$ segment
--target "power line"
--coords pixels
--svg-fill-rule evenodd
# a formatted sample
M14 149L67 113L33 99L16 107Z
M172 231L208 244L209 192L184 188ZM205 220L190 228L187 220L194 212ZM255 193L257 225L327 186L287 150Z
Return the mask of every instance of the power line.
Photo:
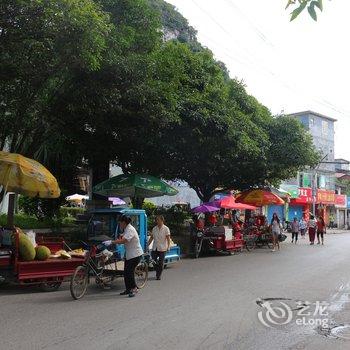
M236 40L235 41L240 48L247 53L248 57L243 59L247 60L254 69L257 69L257 66L271 76L283 86L289 90L301 96L307 95L312 101L319 105L332 110L337 113L344 115L346 117L350 117L350 112L342 111L331 103L322 98L320 99L311 96L306 93L302 94L300 90L297 86L292 86L287 82L278 77L274 72L257 62L252 60L251 57L255 57L255 60L257 60L256 56L248 49L244 47ZM219 22L208 11L198 4L196 0L190 0L196 7L208 17L210 18L212 22L222 30L230 39L234 39L229 31ZM239 61L238 59L226 54L226 56L242 64L247 64ZM238 7L231 2L229 3L237 8ZM224 47L228 51L232 51L225 47ZM266 36L262 33L264 37ZM224 46L218 44L222 47Z

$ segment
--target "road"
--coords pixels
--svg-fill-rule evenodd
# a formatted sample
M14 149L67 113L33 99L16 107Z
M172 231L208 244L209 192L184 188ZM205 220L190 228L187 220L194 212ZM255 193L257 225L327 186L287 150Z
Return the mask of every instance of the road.
M226 255L206 257L195 260L185 259L165 271L162 281L155 281L152 273L147 286L134 298L118 296L123 287L122 281L117 282L112 290L101 291L91 286L87 295L80 301L72 301L67 285L52 294L10 288L0 289L0 308L1 312L0 337L1 349L13 350L62 349L83 350L96 349L106 350L125 349L255 349L350 349L350 341L342 338L329 336L326 329L322 335L314 325L296 325L295 320L297 311L293 311L293 320L282 326L266 327L258 320L258 313L267 310L256 303L259 298L287 298L286 303L291 306L297 300L313 302L324 301L328 303L327 318L331 327L350 321L350 232L339 234L327 234L325 246L310 246L302 239L298 245L291 244L289 237L278 252L271 252L266 248L231 256Z

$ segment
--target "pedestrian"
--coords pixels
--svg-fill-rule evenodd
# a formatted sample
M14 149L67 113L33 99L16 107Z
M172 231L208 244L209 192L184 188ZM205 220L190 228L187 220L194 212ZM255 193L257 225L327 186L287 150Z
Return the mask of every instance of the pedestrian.
M160 281L164 265L164 261L166 252L170 249L170 231L168 227L164 223L164 218L161 214L156 217L156 226L152 230L150 239L149 244L153 241L152 252L152 259L157 262L155 268L156 272L156 279Z
M320 244L320 235L321 237L321 241L323 246L324 244L324 235L326 232L326 226L324 220L322 216L319 216L318 220L317 221L317 237L318 243L316 244Z
M105 245L116 244L124 244L125 248L124 275L125 291L119 294L122 295L127 295L130 297L134 297L136 292L138 291L135 280L135 268L140 262L143 252L142 248L140 243L139 236L136 230L131 224L131 218L125 215L122 215L119 221L119 226L123 232L121 237L115 240L103 242Z
M271 222L271 229L272 235L273 247L272 252L274 252L276 248L277 245L279 251L280 248L279 243L279 236L281 233L281 223L277 213L274 213Z
M309 235L310 245L313 245L314 243L315 238L316 230L317 223L313 215L311 215L308 224L308 231Z
M300 231L300 225L296 216L293 221L291 227L292 225L292 243L295 242L295 244L297 243L299 231Z
M335 218L333 213L331 213L329 217L329 228L333 228L332 229L334 228L334 224Z
M304 217L303 216L300 220L299 227L300 225L300 231L302 239L305 239L305 235L307 227L307 223Z

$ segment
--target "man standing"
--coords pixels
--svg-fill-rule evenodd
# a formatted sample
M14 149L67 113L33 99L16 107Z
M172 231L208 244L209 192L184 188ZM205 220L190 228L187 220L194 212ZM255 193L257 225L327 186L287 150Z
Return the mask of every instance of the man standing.
M161 279L161 275L163 270L165 254L170 248L170 231L168 227L164 223L164 218L162 215L158 215L156 218L157 225L153 228L151 233L151 237L148 244L149 244L153 241L152 253L152 257L157 263L155 267L156 273L156 279L159 280Z

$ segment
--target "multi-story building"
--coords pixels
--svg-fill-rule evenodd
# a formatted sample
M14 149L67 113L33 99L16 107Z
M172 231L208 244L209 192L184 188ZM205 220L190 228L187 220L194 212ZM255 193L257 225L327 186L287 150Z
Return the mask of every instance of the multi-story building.
M292 196L287 213L286 219L291 220L295 216L299 218L303 215L307 216L312 212L314 200L315 201L316 213L323 216L328 223L330 218L337 216L336 199L336 169L334 151L334 126L336 119L330 117L322 114L311 111L305 111L291 114L288 116L298 120L302 123L306 130L311 134L315 148L321 153L322 160L316 168L309 169L299 172L297 177L286 181L280 187L294 193L298 193L298 195Z

